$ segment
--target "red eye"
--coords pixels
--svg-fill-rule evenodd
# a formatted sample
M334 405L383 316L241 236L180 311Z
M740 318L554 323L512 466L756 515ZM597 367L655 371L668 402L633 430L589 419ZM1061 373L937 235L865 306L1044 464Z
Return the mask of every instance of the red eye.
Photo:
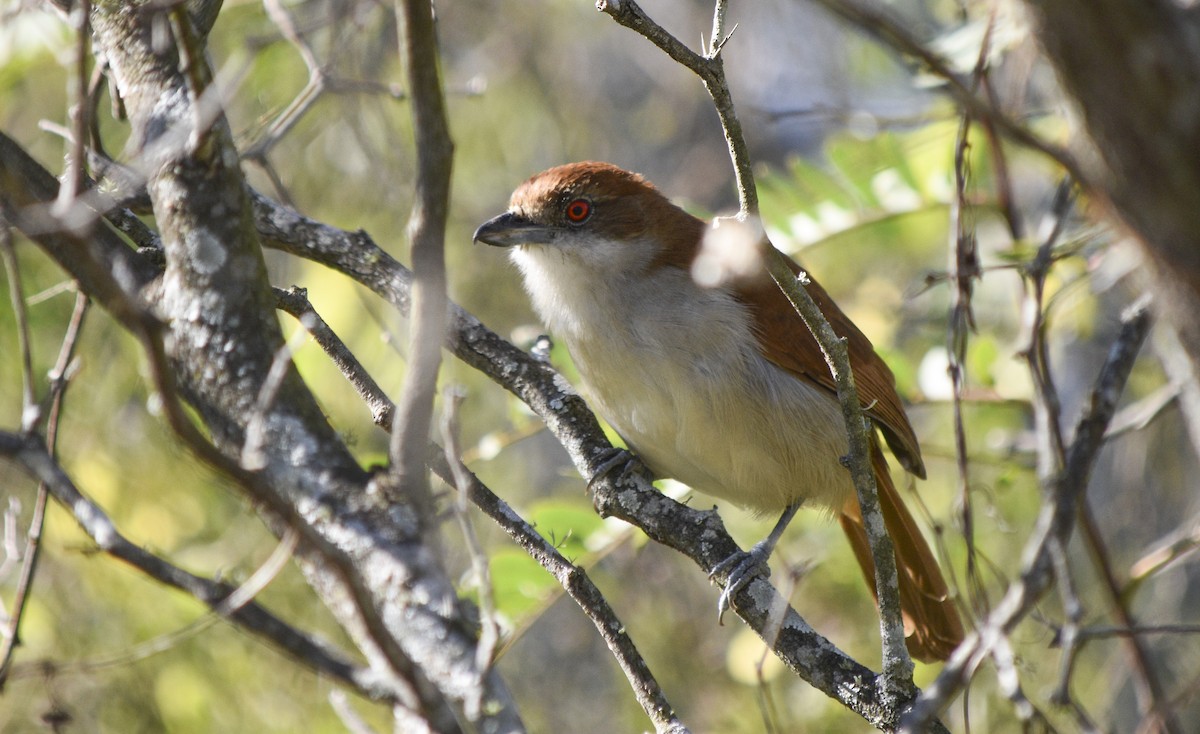
M592 212L592 206L590 200L579 198L571 201L566 207L565 211L567 220L573 224L580 224L586 221L590 216Z

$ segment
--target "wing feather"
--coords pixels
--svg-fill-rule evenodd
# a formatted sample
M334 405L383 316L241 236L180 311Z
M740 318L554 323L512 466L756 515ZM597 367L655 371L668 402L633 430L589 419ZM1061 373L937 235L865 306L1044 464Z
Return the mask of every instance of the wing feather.
M860 401L867 415L879 425L889 446L906 469L922 479L926 476L918 442L896 389L894 375L866 337L841 310L818 282L810 277L805 287L837 334L846 339L852 369ZM836 394L836 385L814 337L780 289L767 277L734 287L735 295L749 307L754 319L753 328L766 358L780 368L808 379ZM793 273L801 273L801 265L785 257Z

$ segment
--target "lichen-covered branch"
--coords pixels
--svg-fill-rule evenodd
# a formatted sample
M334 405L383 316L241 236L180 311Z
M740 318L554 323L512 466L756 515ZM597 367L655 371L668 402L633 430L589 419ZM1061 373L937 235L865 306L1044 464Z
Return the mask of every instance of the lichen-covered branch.
M568 453L582 477L593 477L612 447L589 408L561 374L545 363L515 347L458 306L451 304L445 347L522 400L542 419ZM872 725L882 729L894 728L900 714L883 690L880 676L848 657L809 626L766 579L757 579L738 595L737 613L765 639L770 649L794 671L818 689L858 713ZM407 312L412 274L363 232L348 232L310 219L255 194L255 218L266 245L321 263L345 274L377 293L402 313ZM635 474L616 480L609 475L592 483L593 501L601 515L617 517L635 526L660 543L678 550L706 571L738 549L715 512L696 510L663 495ZM936 722L931 731L942 731Z
M622 668L644 710L660 734L685 734L687 728L679 721L661 688L615 612L584 570L569 561L531 525L462 465L455 470L443 452L433 445L427 454L433 473L448 484L463 485L473 502L490 517L524 550L558 581L591 620ZM396 408L350 351L314 310L301 290L294 288L288 291L276 291L281 307L297 318L306 317L305 327L352 385L372 412L375 424L388 431Z
M764 238L760 250L768 272L808 327L822 351L834 380L848 438L847 463L856 489L871 548L880 613L880 625L883 653L883 683L886 694L897 703L914 695L912 679L914 665L907 650L899 600L897 568L894 549L883 520L870 453L871 428L859 401L846 345L804 288L805 278L797 278L779 252ZM710 41L711 51L703 56L694 53L644 13L634 0L600 1L597 7L623 25L639 32L673 59L700 76L714 103L731 155L743 217L758 216L758 200L748 148L732 100L720 53L729 36L717 37L725 25L725 0L716 0L714 15L714 37Z
M468 695L482 695L480 721L501 732L523 729L500 677L475 667L475 640L452 584L408 518L411 508L386 506L290 365L265 411L257 401L282 342L238 158L217 100L208 95L203 45L184 14L176 13L162 26L164 8L105 1L94 6L92 22L98 47L103 47L133 127L133 168L144 175L167 265L163 276L103 226L84 238L68 233L40 203L52 199L59 188L44 177L28 188L27 161L11 167L8 157L0 164L0 190L18 225L142 341L150 356L155 385L172 409L167 414L180 438L260 503L278 532L289 526L306 530L299 555L308 578L359 644L377 676L409 679L417 693L417 707L396 707L399 726L456 730L455 715ZM247 434L247 419L260 412L264 466L251 472L235 463ZM174 405L178 397L189 401L213 438L211 445ZM165 48L151 27L172 29Z
M289 625L253 601L232 605L226 604L235 587L190 573L147 551L123 536L102 509L82 494L36 438L0 431L0 454L18 462L47 488L58 503L72 513L81 527L102 551L129 564L159 582L189 594L232 622L261 637L291 655L314 671L329 676L366 695L383 700L395 699L395 693L374 679L371 671L356 665L344 655Z

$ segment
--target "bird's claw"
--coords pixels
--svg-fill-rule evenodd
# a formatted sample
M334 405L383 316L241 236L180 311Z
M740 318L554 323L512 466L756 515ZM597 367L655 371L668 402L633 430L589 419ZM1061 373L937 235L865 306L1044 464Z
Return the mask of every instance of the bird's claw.
M738 551L715 565L708 575L709 580L728 571L725 585L718 599L718 624L723 626L723 615L731 606L732 598L757 577L769 577L770 571L768 560L772 549L763 541L755 545L748 551Z
M616 447L609 447L597 456L599 462L587 484L587 489L590 494L597 483L617 470L617 481L630 474L648 475L648 470L639 458L628 450Z

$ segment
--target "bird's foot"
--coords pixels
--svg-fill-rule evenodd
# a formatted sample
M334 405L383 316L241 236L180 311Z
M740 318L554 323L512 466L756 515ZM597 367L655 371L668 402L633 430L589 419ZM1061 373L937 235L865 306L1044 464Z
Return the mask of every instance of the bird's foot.
M770 571L768 560L775 545L764 540L756 544L748 551L738 551L714 566L708 576L710 580L723 573L728 572L727 580L718 600L718 623L723 625L723 615L730 607L732 598L757 577L769 577Z
M720 596L718 604L718 623L723 625L723 613L729 608L733 596L758 576L766 577L770 575L768 560L780 538L803 502L796 501L786 507L767 538L757 543L747 552L739 551L716 565L709 574L709 579L732 568L728 573L725 587Z
M590 494L596 484L615 472L617 481L631 474L637 474L649 478L650 472L641 459L626 449L611 447L601 452L597 457L597 463L587 484L587 489Z

